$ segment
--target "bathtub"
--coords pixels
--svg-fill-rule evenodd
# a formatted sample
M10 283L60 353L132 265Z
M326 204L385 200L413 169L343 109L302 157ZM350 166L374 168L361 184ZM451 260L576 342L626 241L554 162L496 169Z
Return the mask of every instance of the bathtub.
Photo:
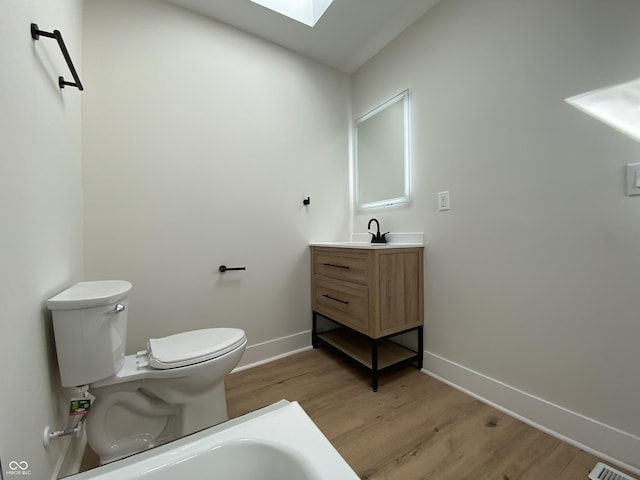
M166 444L76 475L73 480L134 480L173 480L178 479L255 480L355 480L359 478L308 416L297 402L283 401Z

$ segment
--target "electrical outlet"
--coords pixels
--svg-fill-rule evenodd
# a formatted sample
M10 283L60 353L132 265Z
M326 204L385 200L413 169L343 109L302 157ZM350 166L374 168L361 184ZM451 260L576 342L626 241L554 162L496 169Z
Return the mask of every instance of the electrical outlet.
M438 209L439 211L443 211L450 210L450 204L449 191L438 192Z

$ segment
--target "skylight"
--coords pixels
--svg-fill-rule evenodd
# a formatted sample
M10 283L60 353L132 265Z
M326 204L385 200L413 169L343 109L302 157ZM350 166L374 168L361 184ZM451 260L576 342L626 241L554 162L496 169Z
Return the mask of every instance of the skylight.
M313 27L331 4L334 0L249 0L255 3L309 26Z
M568 103L599 120L640 142L640 78L635 80L622 84L597 90L566 99Z

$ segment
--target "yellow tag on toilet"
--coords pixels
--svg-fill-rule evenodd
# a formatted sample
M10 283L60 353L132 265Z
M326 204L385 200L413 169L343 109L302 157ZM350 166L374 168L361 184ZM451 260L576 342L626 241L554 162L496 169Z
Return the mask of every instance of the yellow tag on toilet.
M69 415L71 416L87 414L90 413L91 402L91 398L78 398L70 400L70 404Z

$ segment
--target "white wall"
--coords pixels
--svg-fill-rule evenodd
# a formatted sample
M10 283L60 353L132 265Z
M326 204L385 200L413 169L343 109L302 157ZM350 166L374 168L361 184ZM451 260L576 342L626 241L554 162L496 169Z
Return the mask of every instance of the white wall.
M224 324L246 328L252 345L290 335L308 343L309 313L308 240L341 240L349 228L347 185L349 78L231 28L158 1L87 0L84 23L86 42L82 50L80 1L10 0L0 22L0 47L4 84L0 92L0 217L4 226L0 254L0 358L5 366L0 373L0 456L5 471L11 460L29 462L32 478L47 478L56 471L63 444L55 442L48 452L41 445L43 425L65 422L50 322L45 299L82 277L83 261L81 173L84 177L86 278L127 278L134 283L129 351L141 348L146 337ZM516 411L523 397L532 401L519 412L545 425L638 468L640 427L638 369L640 246L637 220L640 199L624 197L623 166L640 158L640 146L563 103L566 96L640 76L635 56L640 45L640 4L632 0L444 0L354 76L353 108L355 117L407 87L412 96L414 194L412 204L355 215L353 230L362 232L374 214L388 231L426 231L426 367ZM62 31L87 90L57 89L56 78L67 69L52 39L33 43L27 30L31 22ZM452 211L436 212L436 192L451 190ZM586 424L598 426L608 437L589 444ZM248 271L219 276L217 265L247 265ZM80 105L82 101L83 160L81 171ZM564 431L567 414L580 425ZM307 209L301 203L308 194L313 202Z
M0 91L0 221L2 225L0 256L0 363L0 455L4 478L11 478L8 473L10 462L27 462L31 479L45 479L56 473L65 440L56 440L48 451L43 448L43 430L47 424L60 429L68 419L60 412L68 408L60 389L50 316L46 309L46 299L82 277L82 223L80 109L81 93L75 88L58 89L58 75L71 77L55 40L45 38L36 42L31 39L29 28L33 21L46 31L60 30L81 74L81 2L76 0L45 1L31 0L11 0L4 2L0 22L0 62L2 66L2 87Z
M354 231L364 231L368 219L376 215L385 231L426 231L426 368L551 429L640 469L640 347L640 294L640 197L630 198L624 195L624 164L640 162L640 145L563 103L564 97L639 77L640 3L634 0L443 0L353 76L353 112L356 117L404 89L410 89L412 121L413 200L410 206L375 210L354 216ZM437 191L451 191L451 212L437 212ZM594 431L606 436L592 439Z
M295 335L290 344L283 340L284 350L309 344L310 315L308 242L313 239L345 239L349 231L348 172L349 79L345 75L225 25L159 0L85 2L84 71L87 87L83 100L83 145L85 212L85 262L87 279L120 278L133 282L128 335L128 352L144 348L147 338L200 328L227 326L245 328L251 345ZM220 265L247 267L246 272L217 273ZM304 208L302 200L310 195L311 205Z

